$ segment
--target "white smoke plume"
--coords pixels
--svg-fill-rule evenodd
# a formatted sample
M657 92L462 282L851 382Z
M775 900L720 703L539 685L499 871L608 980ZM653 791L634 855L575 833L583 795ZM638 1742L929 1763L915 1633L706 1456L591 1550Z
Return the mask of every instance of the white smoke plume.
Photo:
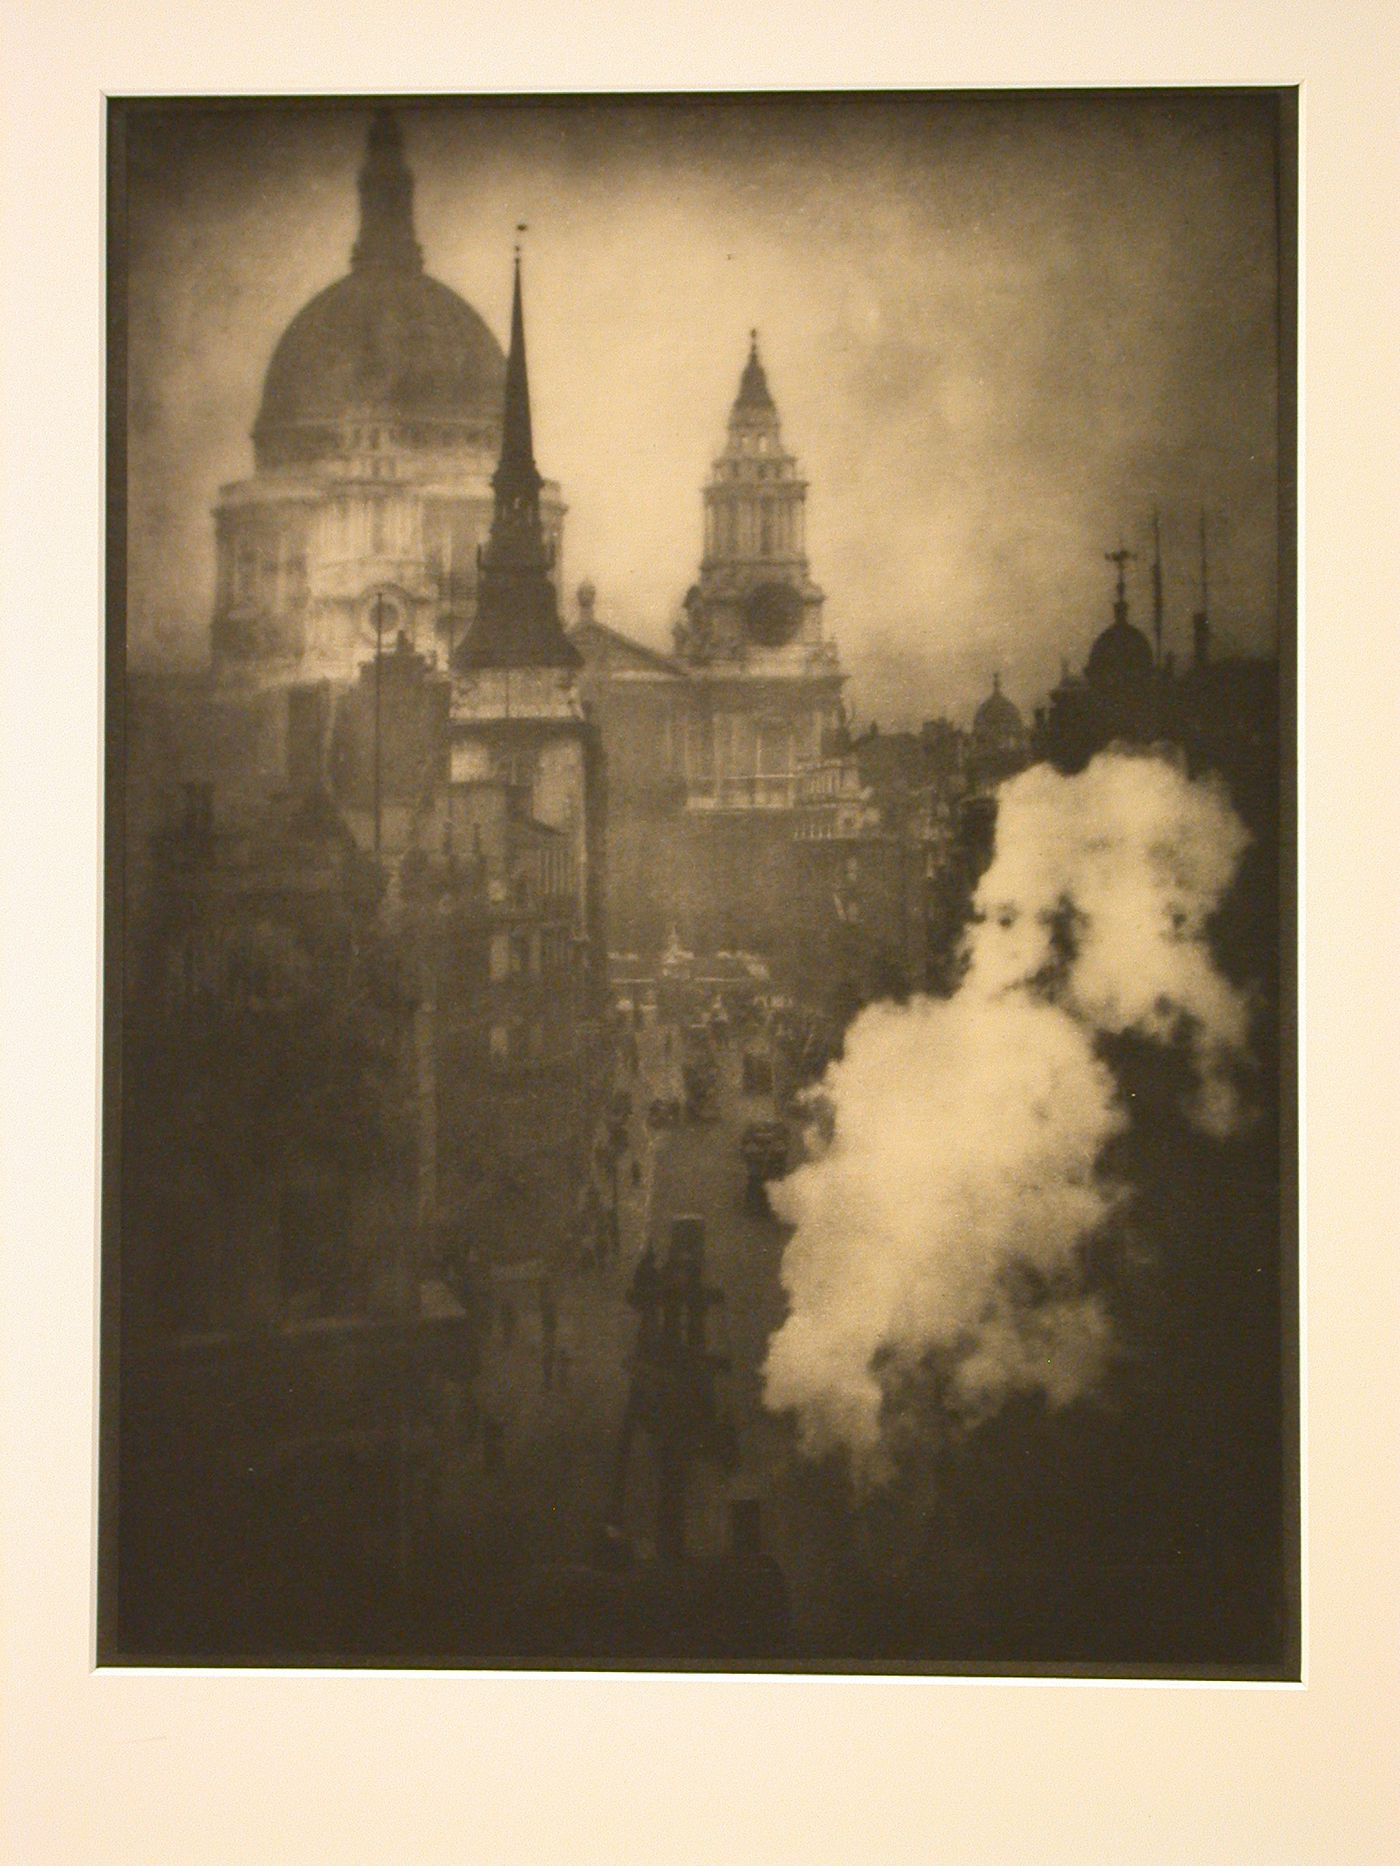
M1105 1147L1130 1118L1097 1039L1127 1032L1187 1046L1196 1085L1188 1115L1210 1135L1225 1136L1240 1117L1234 1077L1249 1034L1247 1004L1214 967L1204 934L1249 839L1220 787L1190 780L1167 758L1108 751L1073 778L1037 765L1000 790L994 857L976 895L965 978L953 998L871 1006L855 1022L821 1088L832 1113L829 1144L772 1191L775 1210L796 1227L782 1264L791 1313L771 1341L765 1372L767 1405L796 1413L805 1450L848 1449L859 1472L878 1476L884 1457L882 1418L887 1388L935 1354L948 1371L948 1405L966 1423L990 1415L1014 1393L1041 1390L1053 1407L1078 1399L1098 1382L1114 1350L1107 1311L1083 1283L1082 1247L1126 1195L1100 1169Z

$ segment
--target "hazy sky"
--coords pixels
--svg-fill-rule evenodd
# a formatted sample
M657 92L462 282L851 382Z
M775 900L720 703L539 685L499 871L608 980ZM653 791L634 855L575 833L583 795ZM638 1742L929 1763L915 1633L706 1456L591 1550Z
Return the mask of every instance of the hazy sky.
M1196 599L1197 513L1206 508L1212 535L1212 609L1225 646L1270 648L1276 628L1277 282L1272 96L1053 96L463 103L401 106L426 265L506 336L513 227L526 220L526 307L538 460L566 498L565 583L596 582L602 617L660 647L700 555L701 487L721 440L754 324L788 442L808 480L808 548L859 717L893 725L944 712L965 719L996 669L1027 711L1108 620L1112 574L1102 555L1123 539L1142 554L1131 570L1135 619L1147 624L1150 508L1163 513L1168 646L1184 652ZM199 648L213 598L212 504L220 483L251 471L250 429L273 344L303 302L348 268L367 110L357 104L154 110L133 125L129 178L132 653Z

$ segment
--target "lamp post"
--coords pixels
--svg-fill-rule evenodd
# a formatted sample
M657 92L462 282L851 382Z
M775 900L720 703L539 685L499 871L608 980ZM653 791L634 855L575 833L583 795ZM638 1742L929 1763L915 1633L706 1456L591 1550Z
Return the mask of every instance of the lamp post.
M382 644L384 601L382 593L377 593L374 602L375 642L373 785L373 849L377 861L381 851L381 700L382 678Z

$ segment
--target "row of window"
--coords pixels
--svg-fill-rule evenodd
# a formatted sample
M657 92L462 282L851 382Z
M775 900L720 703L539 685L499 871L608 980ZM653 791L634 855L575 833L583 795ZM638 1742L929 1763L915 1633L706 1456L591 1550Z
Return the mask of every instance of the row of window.
M801 549L802 538L802 507L797 501L764 499L758 502L713 498L706 506L706 554L729 554L755 552L762 556Z
M492 934L489 952L489 974L492 982L501 983L513 978L549 976L569 971L573 962L573 942L567 930L558 928L533 929L518 928Z

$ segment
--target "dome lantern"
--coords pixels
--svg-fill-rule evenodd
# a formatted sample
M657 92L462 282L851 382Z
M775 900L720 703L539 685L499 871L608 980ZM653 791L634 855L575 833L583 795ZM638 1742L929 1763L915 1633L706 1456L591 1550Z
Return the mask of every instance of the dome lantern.
M377 266L422 272L423 254L415 236L413 217L413 178L404 160L402 132L391 110L376 110L368 134L365 159L358 178L361 216L359 237L352 254L351 267L356 270Z

